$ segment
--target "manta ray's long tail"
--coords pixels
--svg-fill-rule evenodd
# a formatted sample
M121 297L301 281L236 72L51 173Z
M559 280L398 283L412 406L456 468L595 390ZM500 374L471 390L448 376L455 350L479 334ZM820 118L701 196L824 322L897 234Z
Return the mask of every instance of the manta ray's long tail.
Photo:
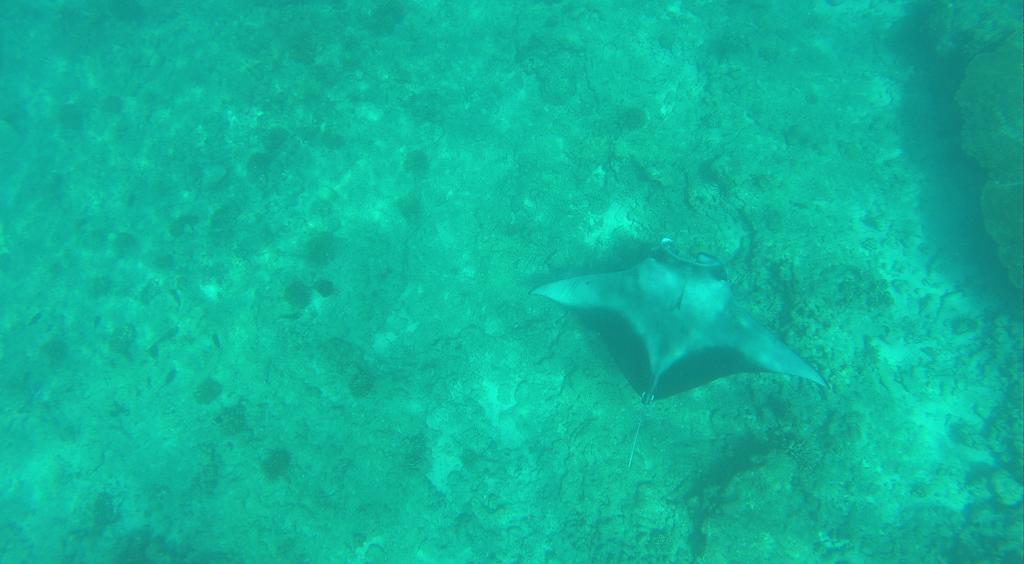
M628 464L627 468L631 468L632 462L634 455L636 447L641 426L645 416L646 410L642 410L636 428L632 445Z

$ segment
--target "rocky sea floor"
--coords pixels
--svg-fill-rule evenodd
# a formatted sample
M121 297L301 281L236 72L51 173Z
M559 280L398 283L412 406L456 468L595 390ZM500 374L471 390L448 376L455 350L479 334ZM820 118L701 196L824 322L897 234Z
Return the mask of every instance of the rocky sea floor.
M1022 554L1022 335L1020 290L1011 285L985 225L978 193L988 173L962 149L956 91L968 61L1020 25L1012 6L978 2L975 14L911 2L800 2L787 8L707 2L625 6L615 3L279 2L217 2L187 12L153 1L112 0L104 2L14 2L0 38L0 341L0 503L0 550L8 561L236 562L1019 561ZM778 375L740 375L643 406L596 334L530 289L563 276L627 265L668 236L687 254L708 252L725 262L737 300L822 373L830 389ZM634 430L644 420L631 467L627 467Z

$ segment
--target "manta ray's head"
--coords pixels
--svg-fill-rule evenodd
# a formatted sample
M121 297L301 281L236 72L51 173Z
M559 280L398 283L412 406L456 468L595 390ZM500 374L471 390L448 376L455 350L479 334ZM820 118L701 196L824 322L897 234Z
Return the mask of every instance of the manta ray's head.
M673 239L663 238L659 246L654 249L652 253L653 258L665 264L682 266L686 266L694 274L703 273L709 277L723 282L727 280L727 274L724 265L716 258L700 251L692 260L684 257L675 251Z
M640 263L636 282L651 304L666 311L674 311L676 315L694 319L707 319L720 314L723 308L731 307L732 295L724 265L711 255L699 253L693 258L688 258L677 253L670 239L663 239L660 245L653 250L650 258Z

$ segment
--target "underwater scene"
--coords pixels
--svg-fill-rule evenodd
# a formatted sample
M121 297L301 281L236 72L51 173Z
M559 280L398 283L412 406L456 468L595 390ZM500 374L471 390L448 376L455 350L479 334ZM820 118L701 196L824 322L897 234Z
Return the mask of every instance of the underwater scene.
M90 563L424 562L1019 563L1024 559L1024 437L1022 12L1021 0L510 0L210 0L4 0L0 41L0 561Z

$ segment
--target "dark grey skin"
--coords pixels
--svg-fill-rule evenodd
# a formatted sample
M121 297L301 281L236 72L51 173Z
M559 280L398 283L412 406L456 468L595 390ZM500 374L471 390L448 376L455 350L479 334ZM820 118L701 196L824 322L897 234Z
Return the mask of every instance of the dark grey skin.
M824 379L808 364L770 332L735 304L722 264L710 256L702 254L692 260L681 257L673 249L671 240L665 238L652 255L628 270L570 278L539 286L532 293L546 297L583 315L584 320L601 332L626 375L645 403L699 386L720 377L747 372L769 372L796 376L826 387Z

